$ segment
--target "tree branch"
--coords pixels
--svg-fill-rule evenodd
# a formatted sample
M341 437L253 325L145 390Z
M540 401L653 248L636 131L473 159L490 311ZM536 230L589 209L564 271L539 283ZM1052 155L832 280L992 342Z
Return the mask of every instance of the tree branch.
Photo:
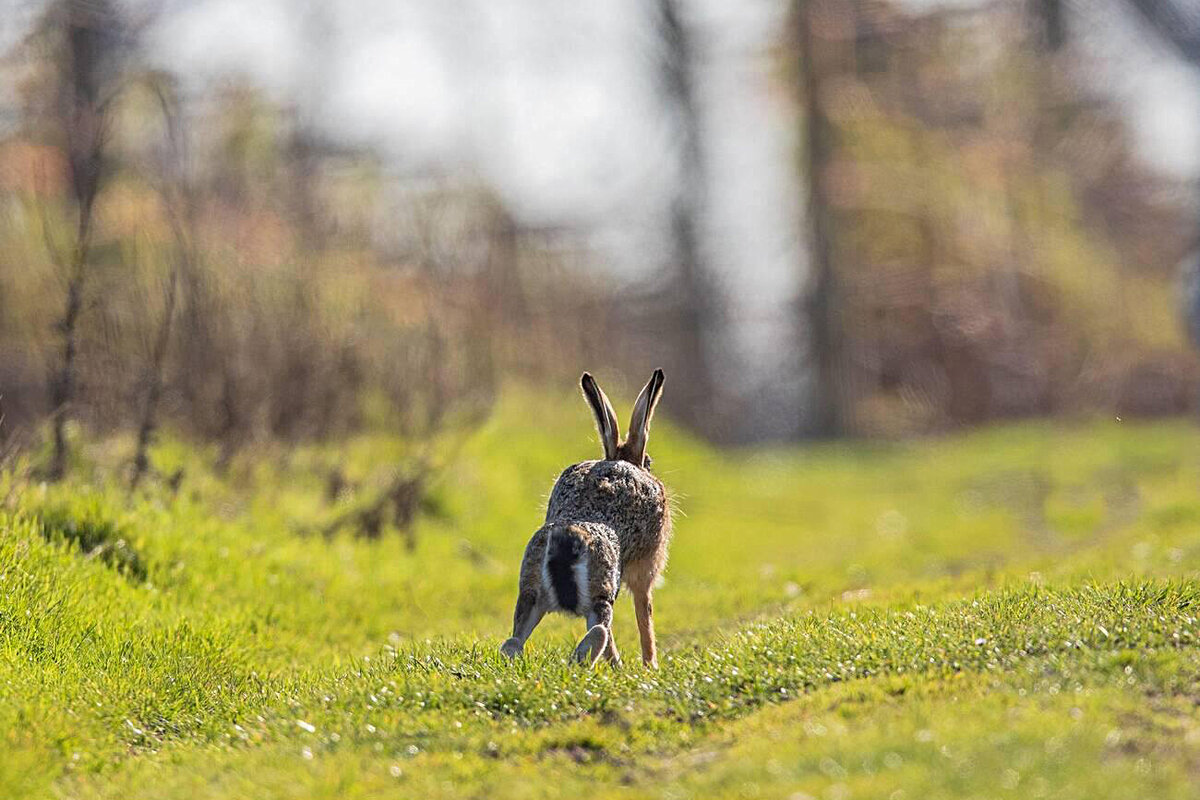
M1181 56L1195 66L1200 67L1200 14L1195 10L1185 11L1185 6L1177 0L1126 0L1151 27L1158 35L1176 49Z

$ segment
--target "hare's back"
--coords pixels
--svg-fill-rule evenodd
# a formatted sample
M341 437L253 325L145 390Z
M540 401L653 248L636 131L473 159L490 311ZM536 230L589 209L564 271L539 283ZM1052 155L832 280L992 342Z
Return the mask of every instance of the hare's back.
M668 508L666 494L662 483L648 471L624 461L584 461L567 468L556 481L548 506L546 521L567 520L589 520L604 523L617 531L622 544L622 562L629 562L643 555L640 550L654 551L665 535L668 522Z

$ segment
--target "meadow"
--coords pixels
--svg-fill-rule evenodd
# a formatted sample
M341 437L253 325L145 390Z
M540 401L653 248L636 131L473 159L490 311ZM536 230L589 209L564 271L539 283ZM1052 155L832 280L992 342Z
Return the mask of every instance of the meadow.
M583 624L560 616L543 622L516 663L497 653L509 631L520 557L560 468L597 454L588 411L578 397L546 398L510 387L490 421L464 441L440 442L438 471L415 527L416 549L390 528L377 541L318 531L383 485L392 469L415 457L417 445L382 435L355 436L335 445L247 448L219 473L215 451L166 437L152 453L160 475L183 474L177 490L158 477L130 496L119 477L133 444L122 439L82 442L70 481L50 487L35 481L20 458L0 478L0 796L84 798L369 797L939 798L944 797L1195 797L1200 758L1200 495L1200 431L1191 421L1022 423L923 440L715 450L661 420L651 436L654 468L673 491L679 511L670 565L655 601L662 667L652 672L639 666L632 609L622 593L614 627L626 664L587 670L567 662ZM343 471L348 489L330 501L327 475Z

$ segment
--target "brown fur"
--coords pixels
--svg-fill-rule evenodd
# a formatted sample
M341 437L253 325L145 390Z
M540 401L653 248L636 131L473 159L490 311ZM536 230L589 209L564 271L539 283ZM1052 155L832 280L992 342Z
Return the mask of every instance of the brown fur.
M522 565L513 636L500 649L511 658L522 651L524 642L545 613L556 610L586 615L590 631L576 650L576 659L593 664L601 651L614 663L619 659L611 631L612 604L620 581L626 583L633 596L644 664L658 665L653 620L652 595L655 582L665 567L672 528L669 498L662 482L648 470L647 443L650 422L662 392L663 373L657 369L635 403L629 438L620 442L615 413L599 385L586 372L580 383L594 414L606 459L571 465L558 477L548 504L545 523L528 543ZM586 564L588 585L576 608L560 608L547 581L547 544L554 535L575 537L579 554L576 563Z

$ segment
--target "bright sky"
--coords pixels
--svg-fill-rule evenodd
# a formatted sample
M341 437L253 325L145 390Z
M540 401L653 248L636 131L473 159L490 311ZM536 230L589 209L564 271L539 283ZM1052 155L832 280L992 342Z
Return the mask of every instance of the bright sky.
M671 138L646 78L655 45L644 20L645 0L563 3L558 0L346 0L308 4L303 0L166 0L172 10L155 30L156 53L164 65L197 79L245 71L287 99L306 92L313 117L333 132L380 146L402 165L470 166L493 178L528 217L616 215L636 219L661 201ZM1097 83L1126 103L1145 159L1181 176L1200 174L1200 78L1148 35L1118 0L1090 0L1087 23L1072 30L1096 58ZM703 74L720 186L734 195L734 205L760 211L774 200L756 188L742 190L738 176L778 167L757 154L781 155L787 146L766 132L764 70L753 56L770 38L784 11L785 0L692 0L712 55ZM18 39L43 0L0 0L0 49ZM304 52L305 26L334 30L320 53ZM979 0L901 0L910 6L969 5ZM311 23L302 10L311 4L322 15ZM144 7L160 0L125 0Z

